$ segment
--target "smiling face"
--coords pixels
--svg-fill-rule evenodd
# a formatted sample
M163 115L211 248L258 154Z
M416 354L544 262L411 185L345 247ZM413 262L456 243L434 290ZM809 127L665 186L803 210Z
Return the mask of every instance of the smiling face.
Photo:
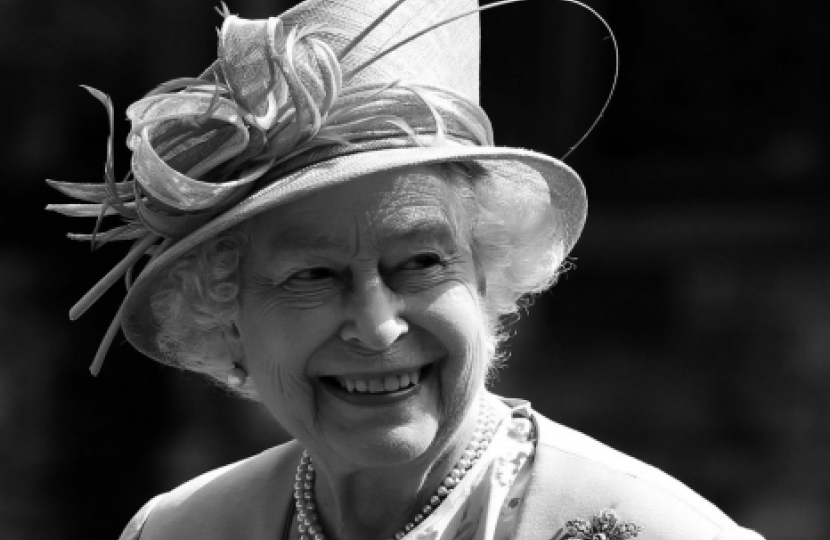
M456 444L461 424L485 383L488 335L478 296L473 259L461 232L465 217L452 190L442 178L427 168L381 173L325 190L254 217L249 229L251 243L244 265L238 325L242 358L260 396L277 420L317 458L324 457L347 468L397 465L422 461L427 465Z

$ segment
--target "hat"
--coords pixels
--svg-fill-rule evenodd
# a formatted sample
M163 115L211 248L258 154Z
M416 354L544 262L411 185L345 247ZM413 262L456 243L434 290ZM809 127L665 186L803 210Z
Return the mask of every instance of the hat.
M132 152L131 170L121 183L114 179L111 136L104 184L82 184L48 181L53 187L86 203L51 205L46 208L73 216L99 218L118 213L125 223L109 231L69 237L98 244L118 240L135 241L128 255L69 312L75 319L125 273L128 291L90 369L96 375L119 325L135 348L157 361L176 365L157 345L158 326L150 307L150 298L173 262L202 242L255 215L314 192L375 173L438 163L474 161L496 180L503 177L544 186L560 218L566 255L581 233L587 210L584 188L577 174L560 160L528 150L495 146L489 120L479 105L480 10L515 1L499 2L480 9L475 0L308 0L279 16L263 20L246 20L230 14L223 4L217 61L198 78L178 79L161 85L126 110L132 124L127 143ZM95 89L86 88L107 106L112 131L113 109L108 97ZM135 277L132 268L145 253L152 257Z

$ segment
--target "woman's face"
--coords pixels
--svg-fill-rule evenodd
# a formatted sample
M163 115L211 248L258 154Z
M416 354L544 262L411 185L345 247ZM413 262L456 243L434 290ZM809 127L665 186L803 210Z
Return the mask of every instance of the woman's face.
M455 229L463 220L450 187L430 169L412 169L406 172L380 173L299 199L256 217L250 225L251 246L245 260L238 327L244 363L263 401L280 423L314 455L328 458L346 468L395 465L421 460L429 463L453 444L460 425L485 381L488 336L476 288L477 279L470 251Z

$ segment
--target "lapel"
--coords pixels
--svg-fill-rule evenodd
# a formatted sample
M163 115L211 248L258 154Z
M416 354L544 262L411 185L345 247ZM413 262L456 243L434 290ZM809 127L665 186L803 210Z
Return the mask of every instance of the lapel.
M540 443L549 435L544 430L546 426L537 420L537 415L533 414L532 418L537 431L538 442L533 467L533 473L530 480L514 540L551 540L563 526L564 522L557 511L558 485L556 481L557 455L551 448Z

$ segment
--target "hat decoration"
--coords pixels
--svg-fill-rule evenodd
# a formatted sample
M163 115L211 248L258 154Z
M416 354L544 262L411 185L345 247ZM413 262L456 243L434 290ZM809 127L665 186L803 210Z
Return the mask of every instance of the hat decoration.
M84 86L107 110L110 127L103 183L73 183L48 180L49 185L82 203L48 205L47 209L73 217L95 217L97 221L92 234L68 234L71 239L90 242L93 249L110 241L133 241L129 254L69 310L72 321L80 316L123 276L129 291L133 280L133 268L145 254L154 259L178 241L233 207L264 184L278 182L293 158L324 148L336 148L340 155L360 151L361 142L385 139L393 146L443 146L451 142L477 146L494 146L490 119L474 101L448 88L405 80L359 82L358 74L376 61L434 29L483 10L523 0L505 0L449 17L386 47L347 71L342 60L406 0L396 0L373 22L336 53L327 40L341 30L325 24L294 25L288 30L279 16L263 20L246 20L233 15L222 3L217 60L200 77L176 79L160 85L126 110L131 126L126 145L132 152L131 169L121 182L116 179L113 162L114 111L110 97L96 89ZM90 369L96 375L121 322L123 303L102 343ZM100 231L103 217L119 215L123 223L107 231ZM574 0L564 0L585 7L609 27L594 10Z

